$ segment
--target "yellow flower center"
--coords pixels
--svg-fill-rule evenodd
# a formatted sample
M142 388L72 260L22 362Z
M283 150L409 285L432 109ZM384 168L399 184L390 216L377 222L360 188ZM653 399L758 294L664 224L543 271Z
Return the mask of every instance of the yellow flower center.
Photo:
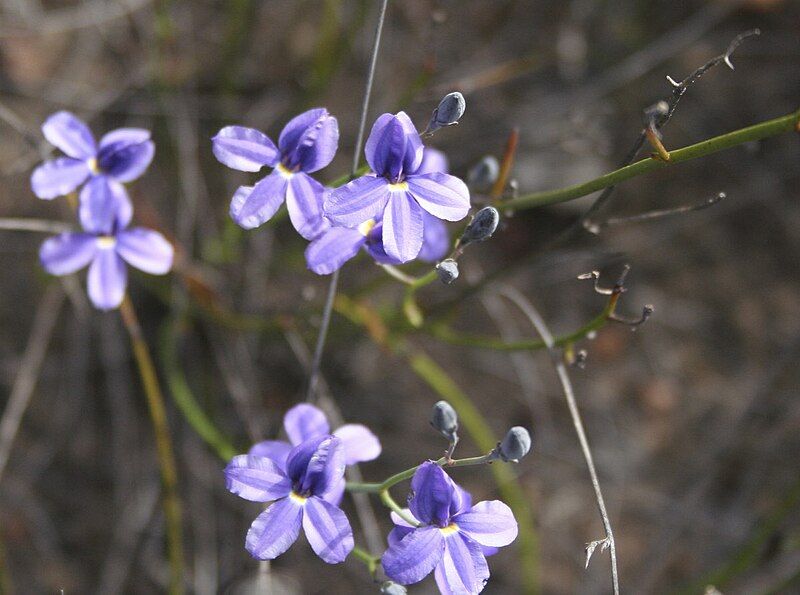
M366 238L370 232L376 224L376 222L373 218L369 220L364 222L357 227L358 231Z
M280 162L276 167L276 171L278 171L280 175L286 179L290 179L294 174L292 171L287 168Z
M400 182L398 183L390 183L388 187L390 191L407 191L409 187L407 182Z
M447 536L452 534L458 532L459 528L458 527L455 523L452 523L446 527L442 528L440 528L440 531L443 536Z
M93 157L94 158L90 158L87 162L87 165L90 171L94 174L99 174L100 172L99 164L97 159Z
M99 236L96 241L98 247L102 249L110 249L115 247L116 243L116 238L113 236Z
M289 496L290 499L299 504L302 505L306 502L307 499L308 498L297 494L293 491L292 491Z

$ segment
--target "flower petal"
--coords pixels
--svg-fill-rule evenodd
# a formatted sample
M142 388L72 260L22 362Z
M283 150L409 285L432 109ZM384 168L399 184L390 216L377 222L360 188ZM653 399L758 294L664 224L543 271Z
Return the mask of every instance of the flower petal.
M416 172L422 161L424 148L416 129L407 114L402 111L395 115L385 113L377 119L365 144L365 155L368 163L375 173L391 180L396 180L403 174L411 174Z
M505 503L496 500L478 502L470 511L457 515L453 520L462 532L478 543L485 546L500 547L508 545L516 538L518 531L518 526L512 511Z
M93 135L85 123L70 112L60 111L47 118L42 127L43 134L48 141L69 156L78 159L88 159L94 156L96 152L96 145Z
M44 162L33 171L30 181L33 192L39 199L51 199L68 194L73 191L89 177L90 171L86 162L68 157L63 157Z
M262 560L271 560L283 553L297 540L302 524L303 506L291 498L284 498L274 503L257 517L251 525L246 538L246 549L254 558Z
M448 536L445 540L445 550L440 564L436 567L435 578L441 593L447 595L477 594L481 592L489 578L489 569L480 547L457 533Z
M84 229L92 233L108 235L112 234L118 229L124 229L129 223L132 217L133 209L126 190L119 182L102 175L91 178L81 191L79 198L79 218Z
M468 511L472 508L472 498L470 493L465 490L459 485L453 481L453 493L451 499L449 510L449 515L451 518L461 513Z
M407 192L401 191L394 191L390 193L390 198L383 215L383 247L389 257L396 259L401 263L413 260L418 254L421 248L423 239L423 211Z
M386 179L372 175L365 175L327 193L324 199L324 213L334 224L347 227L353 228L370 219L376 218L383 212L389 198L389 185Z
M448 159L442 151L429 147L425 147L423 153L423 158L419 167L415 173L418 175L429 173L448 173L449 169Z
M279 158L279 153L277 148L271 140L261 131L251 128L239 126L229 126L221 129L212 140L212 150L218 160L229 167L240 171L257 172L265 165L273 167L277 165Z
M307 267L318 275L327 275L340 268L344 263L353 258L366 240L359 230L342 227L333 227L323 233L308 245L305 252Z
M420 466L413 476L411 484L413 495L409 502L409 507L414 517L424 523L445 526L449 523L449 509L454 488L452 481L440 466L430 460Z
M146 228L138 227L123 231L118 234L116 248L119 255L130 265L147 273L158 275L166 274L172 267L174 252L172 244L160 233Z
M303 521L304 532L312 548L322 560L330 564L335 564L344 561L353 548L354 544L352 529L344 512L336 506L318 497L310 497L305 503Z
M248 451L249 455L261 457L265 457L273 461L280 469L285 471L287 458L292 448L291 444L285 441L268 440L257 443Z
M112 248L99 248L89 269L87 282L89 298L97 309L106 310L117 308L123 300L127 283L127 272L125 264Z
M391 579L402 584L410 584L418 582L425 578L441 560L444 552L444 539L438 527L427 526L415 529L409 533L398 543L389 547L382 557L381 563L387 576Z
M118 146L121 144L126 145L130 145L141 144L151 139L151 133L148 129L138 128L126 127L113 130L105 134L101 139L99 145L100 152L105 149L113 145Z
M332 160L338 147L339 132L337 119L329 114L325 108L316 108L303 113L292 119L284 128L279 139L279 146L285 161L290 169L298 168L302 171L312 173L327 166Z
M402 525L394 527L387 536L387 542L390 547L396 546L404 537L414 530L414 527Z
M225 469L226 486L229 491L247 500L259 502L267 502L287 496L291 490L291 482L281 468L270 458L248 454L234 456Z
M390 517L393 523L397 526L408 528L414 528L417 526L412 525L396 512L391 510ZM413 517L409 508L402 508L403 512L408 516Z
M450 221L457 221L463 219L467 214L470 208L470 195L466 184L457 177L442 173L431 173L418 176L412 176L407 179L410 192L423 209L438 218Z
M323 218L322 211L323 196L325 189L320 183L304 173L300 172L293 175L289 181L286 196L287 208L291 222L300 235L309 240L313 240L323 231L327 224Z
M120 182L125 183L133 181L143 174L152 161L155 151L155 144L150 140L138 143L131 142L135 134L128 135L118 134L119 139L101 149L98 155L98 165L103 173Z
M345 424L334 431L333 435L337 437L341 440L345 450L345 459L347 465L373 460L379 456L381 452L381 445L379 439L366 427L360 424Z
M284 428L290 441L293 445L297 445L309 439L324 436L330 434L330 426L324 413L318 408L313 405L306 403L301 403L291 408L285 413L283 422Z
M324 498L337 491L345 470L344 450L339 439L333 436L328 435L310 438L294 448L287 459L287 473L299 493L303 495L316 495Z
M232 200L230 208L230 215L237 224L245 229L252 229L261 225L271 218L285 200L288 182L286 178L277 171L273 171L253 187L240 187L236 192Z
M48 273L59 276L73 273L87 266L93 259L97 249L95 236L90 234L76 233L64 233L47 239L40 248L40 260L44 268Z
M446 255L450 247L450 240L448 230L446 224L441 220L431 215L426 211L423 215L423 241L421 249L417 256L418 259L427 262L436 262Z

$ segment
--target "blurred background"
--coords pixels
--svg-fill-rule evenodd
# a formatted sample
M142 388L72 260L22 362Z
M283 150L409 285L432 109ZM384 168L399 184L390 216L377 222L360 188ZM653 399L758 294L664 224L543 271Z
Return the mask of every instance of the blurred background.
M48 114L66 108L86 119L96 135L121 125L151 128L158 150L148 173L129 187L139 223L160 229L179 246L178 273L164 279L131 273L130 289L163 384L178 464L189 592L376 593L363 565L353 560L334 568L317 560L303 539L271 566L272 590L257 586L259 566L244 550L244 535L260 508L225 491L220 450L200 439L178 407L192 397L237 452L280 432L283 412L302 399L328 281L304 269L304 242L285 221L244 233L226 215L232 192L256 177L226 169L210 153L210 137L225 124L259 127L275 138L288 118L311 106L325 106L340 120L340 152L318 178L326 182L349 172L378 1L2 0L0 9L0 217L73 221L65 200L39 201L29 189L29 172L50 151L38 128ZM800 137L788 133L638 177L621 185L596 220L700 203L723 191L728 199L704 210L652 221L623 223L553 243L590 206L592 198L509 214L492 240L467 250L454 286L432 285L419 292L419 308L457 330L514 340L536 335L500 292L514 286L536 305L555 334L570 333L601 312L606 300L575 276L597 268L610 286L626 262L631 268L618 312L634 319L649 302L656 314L636 332L613 322L575 346L588 350L586 366L571 371L617 540L623 592L635 593L702 592L711 584L724 593L791 593L800 591L800 262ZM679 80L725 49L735 35L758 26L763 34L746 40L733 57L736 71L718 65L690 88L664 132L664 145L673 149L797 110L800 105L800 3L793 1L416 0L390 3L367 125L380 113L405 109L421 129L441 96L456 89L466 95L467 111L460 125L437 132L429 144L447 152L453 174L462 175L485 154L502 157L509 133L518 128L519 143L512 175L521 193L567 186L615 169L642 131L642 110L672 92L665 75ZM84 296L85 273L63 282L45 276L37 261L43 233L0 230L0 412L22 416L0 475L0 583L12 593L148 593L166 590L168 575L155 448L142 390L119 314L93 311ZM381 458L360 468L371 481L439 455L446 446L426 421L439 394L409 366L414 353L431 357L466 392L497 437L513 424L532 428L535 450L512 470L532 514L533 551L523 560L517 543L493 557L487 593L522 593L526 573L544 593L609 593L608 553L598 553L584 572L584 543L604 537L589 479L562 393L546 353L497 351L450 345L402 323L403 288L363 255L342 270L341 293L360 307L367 329L337 307L322 367L325 393L336 402L345 420L368 424L384 442ZM499 497L490 470L469 467L452 473L479 500ZM469 432L463 432L460 457L481 453ZM8 412L11 392L31 398L24 411ZM383 533L391 526L377 499L372 501ZM434 592L430 578L412 592ZM411 264L407 272L424 275L426 266Z

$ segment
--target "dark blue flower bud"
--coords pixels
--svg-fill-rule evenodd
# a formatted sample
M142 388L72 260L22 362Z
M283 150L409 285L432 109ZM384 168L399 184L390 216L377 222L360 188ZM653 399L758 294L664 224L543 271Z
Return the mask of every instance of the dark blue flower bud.
M500 217L498 210L490 205L479 210L465 229L460 239L460 245L464 246L470 243L483 241L491 237L497 228L499 223Z
M457 441L458 417L456 412L448 402L444 400L440 400L433 406L431 417L431 426L438 431L451 442Z
M531 438L528 430L520 426L515 426L509 430L497 448L498 454L503 461L510 462L517 462L527 454L531 447Z
M452 259L445 259L436 265L436 271L441 282L447 285L451 284L459 277L459 269L456 261Z
M427 128L427 132L432 132L440 128L456 124L465 111L466 105L463 95L459 92L452 92L445 96L433 112Z
M380 591L383 595L406 595L407 591L406 587L392 581L386 581L381 584Z
M495 183L499 175L500 166L498 160L492 155L485 156L467 172L467 184L471 187L477 190L487 190Z

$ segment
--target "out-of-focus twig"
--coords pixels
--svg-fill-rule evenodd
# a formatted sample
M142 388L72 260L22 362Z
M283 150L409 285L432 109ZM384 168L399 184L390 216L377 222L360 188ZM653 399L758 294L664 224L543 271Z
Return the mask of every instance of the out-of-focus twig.
M39 219L17 218L0 218L0 230L15 231L27 231L56 234L75 230L74 226L70 224L58 221L52 221Z
M529 320L546 344L565 395L572 419L589 472L606 536L603 540L593 541L586 545L586 563L587 567L595 548L600 546L602 550L610 549L612 586L615 595L619 594L619 583L615 539L596 471L592 453L586 435L569 376L562 358L555 351L554 340L546 324L538 312L528 300L514 288L506 286L501 290L501 294L515 304Z
M53 283L48 288L37 309L32 328L7 404L0 420L0 481L8 461L14 440L19 429L22 418L33 394L39 374L65 295L60 283Z
M725 192L720 192L700 203L667 209L660 209L625 217L612 217L603 222L594 222L586 229L592 233L597 234L607 227L630 223L635 223L668 217L706 209L720 202L726 198Z

